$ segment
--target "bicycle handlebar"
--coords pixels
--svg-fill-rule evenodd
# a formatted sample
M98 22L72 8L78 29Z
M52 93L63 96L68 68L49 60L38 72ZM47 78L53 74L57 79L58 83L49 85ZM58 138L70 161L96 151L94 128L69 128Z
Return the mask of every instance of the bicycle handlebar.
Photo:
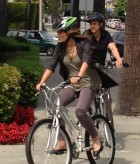
M58 88L62 88L66 86L64 85L68 85L71 84L71 80L69 79L67 80L62 82L53 88L49 88L45 82L41 87L41 90L43 90L47 88L49 90L56 90ZM117 68L115 64L116 63L112 61L108 61L107 64L103 65L101 65L98 63L95 64L99 64L94 66L100 69L116 68ZM129 64L127 63L122 63L123 67L127 68L128 66L129 68ZM41 92L37 92L35 96L36 96Z
M106 69L109 68L117 68L117 67L115 63L116 62L110 61L108 62L104 65L100 65L96 67L101 68L105 69L104 68ZM122 63L123 67L127 68L128 66L129 68L129 64L125 62Z
M71 80L69 79L63 82L65 84L63 85L67 85L71 84Z
M47 88L49 90L56 90L58 88L62 88L66 86L64 85L68 85L72 83L71 82L70 80L65 80L67 81L64 81L60 83L56 86L52 88L48 87L46 83L42 84L41 89L42 90Z

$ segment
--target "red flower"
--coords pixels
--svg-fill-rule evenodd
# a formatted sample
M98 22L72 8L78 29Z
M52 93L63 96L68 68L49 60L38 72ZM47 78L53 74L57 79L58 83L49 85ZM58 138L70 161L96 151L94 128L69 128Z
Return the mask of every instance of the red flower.
M13 116L12 122L10 124L0 123L0 144L20 144L25 142L25 140L30 128L34 123L34 111L32 107L27 107L27 108L20 106L18 106L15 110Z

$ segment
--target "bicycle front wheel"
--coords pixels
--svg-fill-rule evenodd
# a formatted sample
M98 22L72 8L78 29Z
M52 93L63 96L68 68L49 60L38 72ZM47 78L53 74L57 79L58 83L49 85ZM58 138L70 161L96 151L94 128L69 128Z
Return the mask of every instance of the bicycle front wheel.
M94 159L93 155L92 154L92 149L91 151L87 151L87 156L90 162L90 163L101 164L112 164L114 159L115 153L115 140L114 133L112 127L108 121L104 116L100 115L96 115L92 117L93 120L97 131L99 136L99 138L103 144L103 152L102 150L98 159ZM93 141L91 137L87 131L85 133L85 146L88 147L93 145Z
M65 141L66 145L66 149L60 152L61 151L59 151L55 153L51 153L57 143L55 142L57 141L59 142L57 138L58 138L57 135L56 128L52 126L52 120L50 119L44 119L37 121L31 129L27 137L26 142L26 154L27 160L29 164L61 164L71 164L72 162L72 155L71 142L69 137L65 129L61 126L60 125L59 133L63 138Z

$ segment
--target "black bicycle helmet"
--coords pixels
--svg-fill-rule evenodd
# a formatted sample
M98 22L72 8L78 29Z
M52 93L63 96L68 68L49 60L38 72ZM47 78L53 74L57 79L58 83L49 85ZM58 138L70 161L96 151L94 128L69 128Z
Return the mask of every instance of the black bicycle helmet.
M103 23L104 21L104 17L101 13L97 12L95 12L91 13L87 18L86 21L90 23L92 21L98 21L99 23Z
M78 27L78 25L77 18L75 17L67 17L62 20L56 23L55 27L53 28L58 31L62 30L66 32L70 30L70 29L76 27L74 28Z

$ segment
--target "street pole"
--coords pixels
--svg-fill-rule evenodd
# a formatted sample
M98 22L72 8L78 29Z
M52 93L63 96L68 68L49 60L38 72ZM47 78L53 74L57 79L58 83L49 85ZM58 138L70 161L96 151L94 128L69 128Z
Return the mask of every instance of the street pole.
M39 30L42 31L42 0L39 0Z
M27 0L27 19L26 26L26 30L30 30L30 23L31 9L31 0Z
M87 14L87 0L85 0L85 18L84 19L86 20ZM85 31L86 29L86 21L85 22Z
M70 6L71 9L70 10L71 16L77 17L78 23L80 28L80 17L79 4L79 0L70 0L70 2L71 8Z

